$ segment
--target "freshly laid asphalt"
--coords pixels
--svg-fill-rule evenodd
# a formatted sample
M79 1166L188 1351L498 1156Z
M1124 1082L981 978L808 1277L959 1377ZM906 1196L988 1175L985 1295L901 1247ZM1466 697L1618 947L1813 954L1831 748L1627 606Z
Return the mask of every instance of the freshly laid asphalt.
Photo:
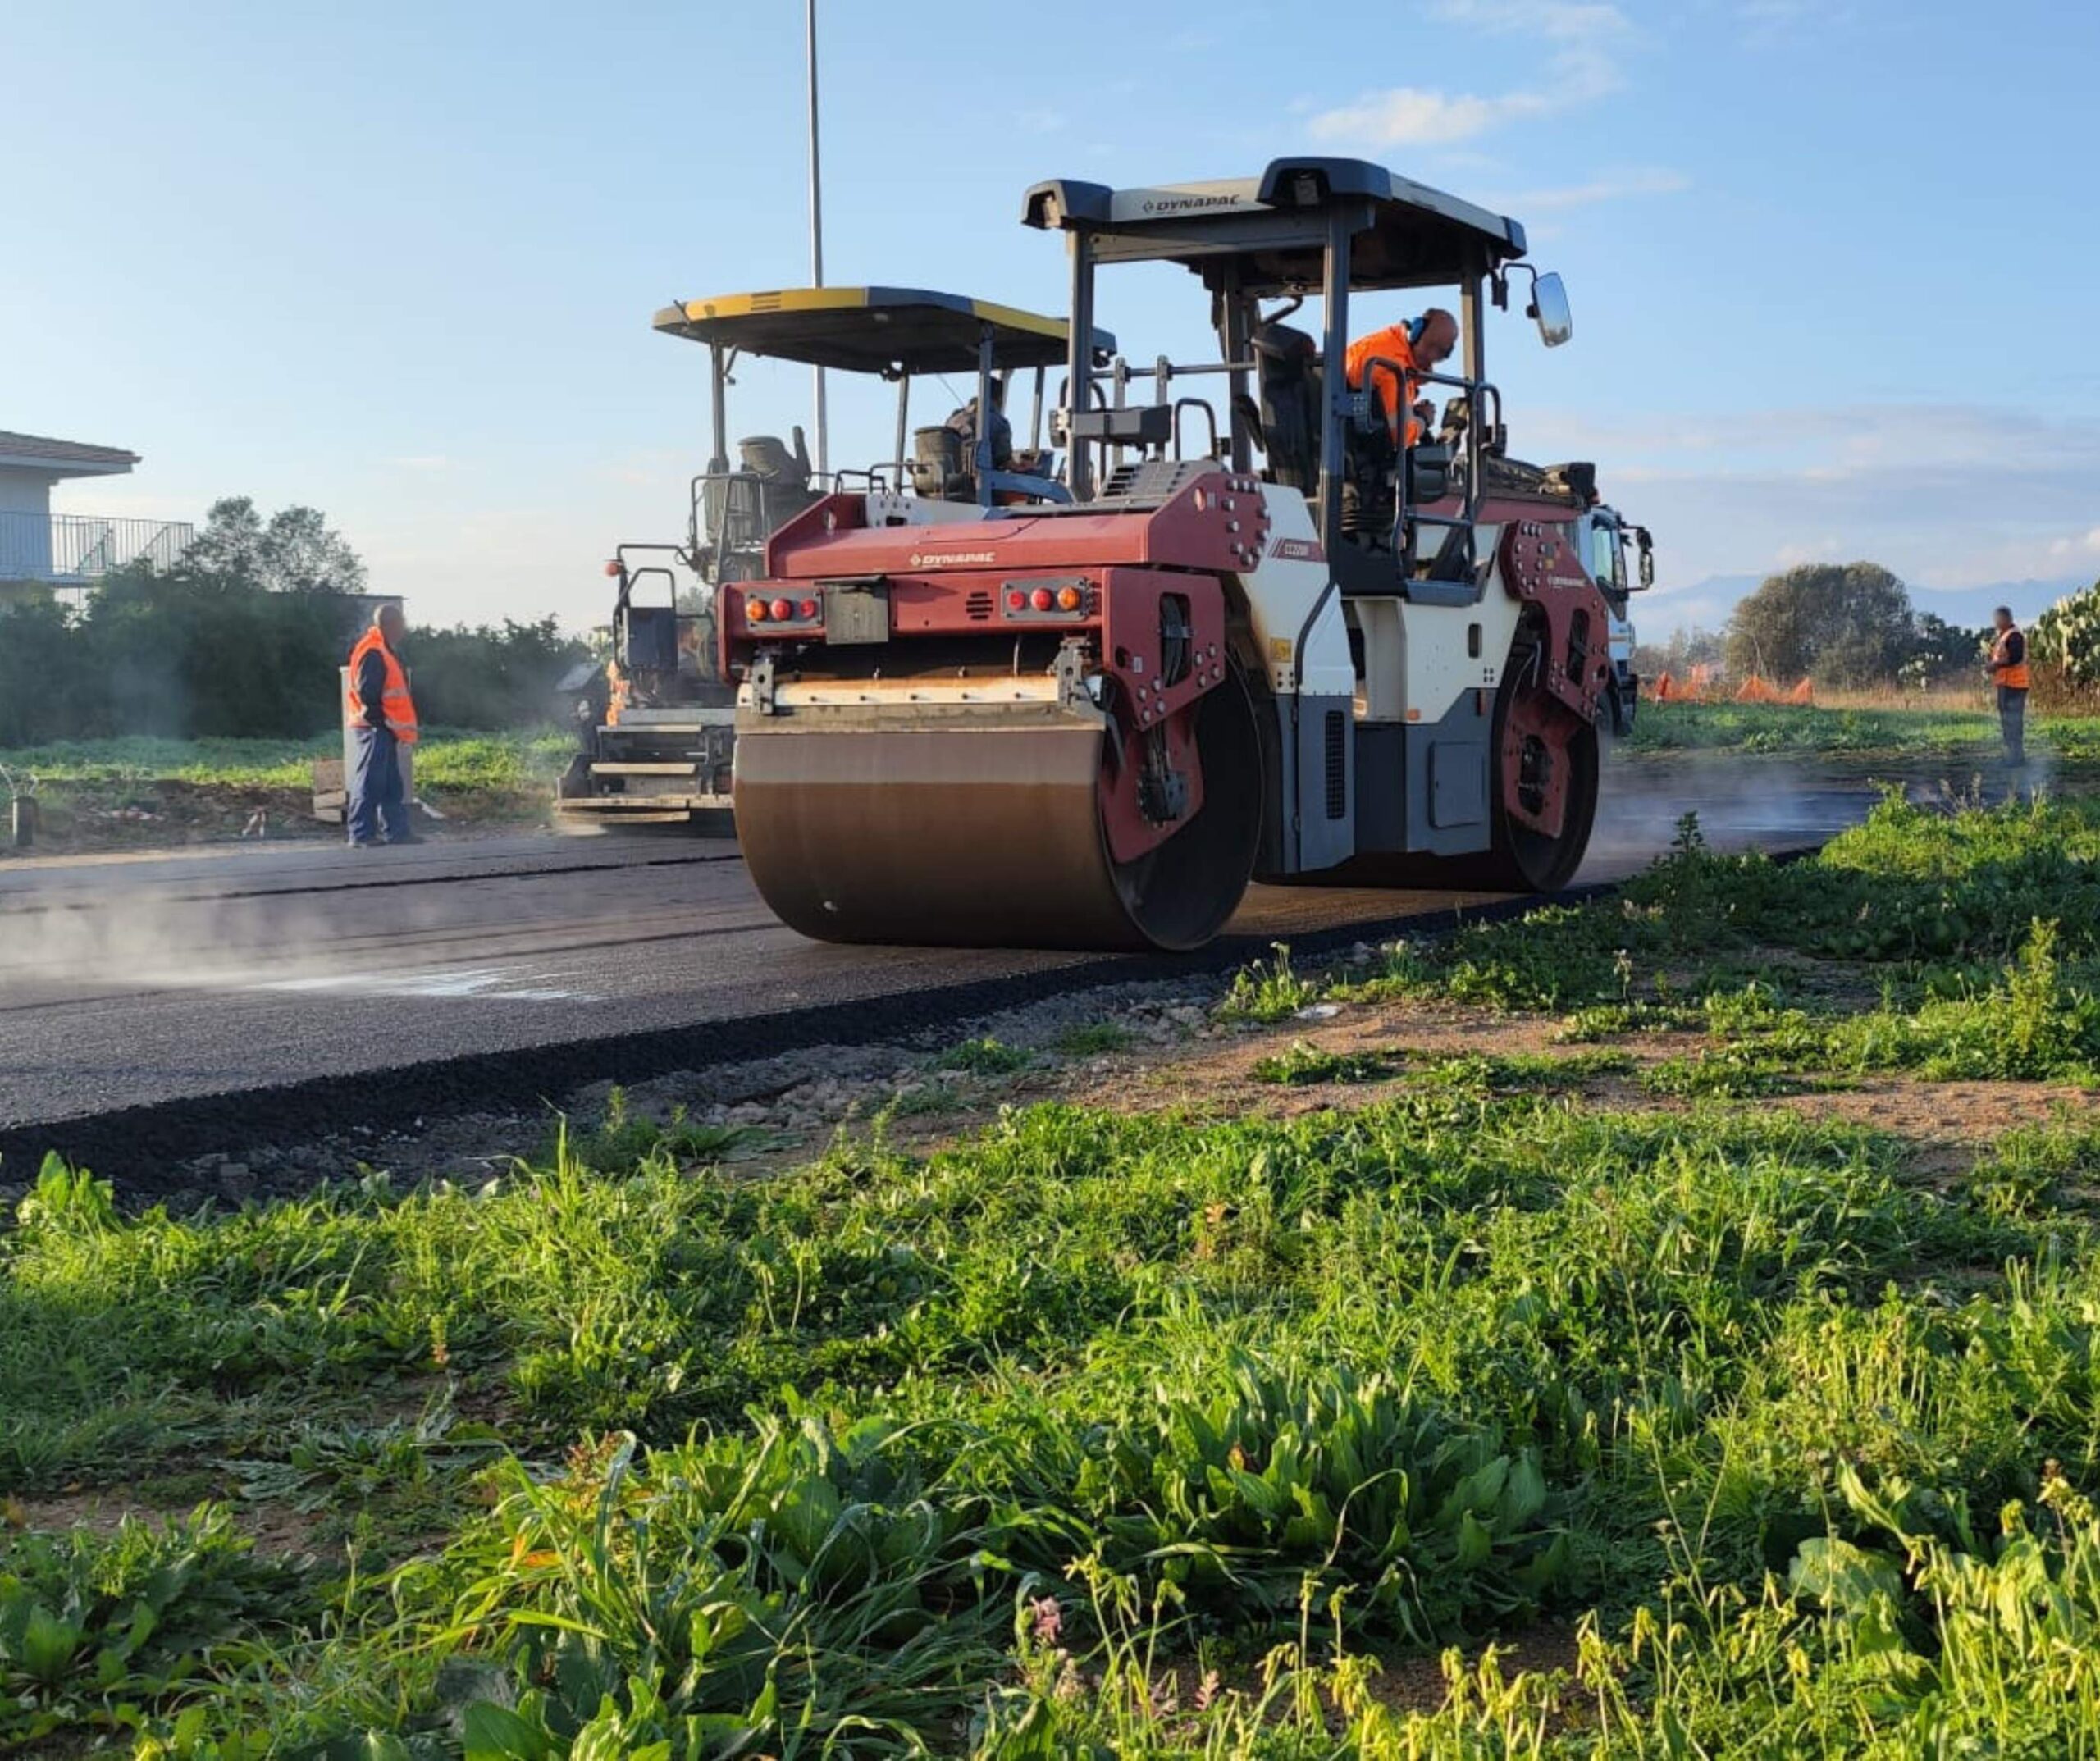
M48 1149L112 1166L206 1150L228 1131L400 1124L427 1110L532 1102L605 1076L628 1079L803 1045L922 1032L1046 992L1189 969L1188 960L1035 951L839 947L808 942L770 916L728 840L631 835L573 840L550 833L449 841L363 853L315 841L240 846L148 858L26 859L0 863L0 1154L12 1173ZM1814 843L1860 817L1874 796L1865 784L1810 783L1768 764L1679 769L1650 761L1614 767L1584 883L1623 878L1666 846L1678 814L1694 809L1717 846L1782 848ZM1308 952L1495 907L1491 895L1257 888L1199 966L1229 969L1284 941Z

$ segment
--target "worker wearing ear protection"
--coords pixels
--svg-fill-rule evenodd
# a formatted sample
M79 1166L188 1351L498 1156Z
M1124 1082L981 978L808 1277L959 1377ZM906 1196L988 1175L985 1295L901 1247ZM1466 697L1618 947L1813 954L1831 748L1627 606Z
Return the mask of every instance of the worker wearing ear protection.
M1415 319L1383 328L1358 340L1349 347L1345 360L1346 382L1351 390L1362 390L1367 367L1374 358L1394 362L1403 370L1398 384L1392 371L1382 366L1370 371L1374 401L1384 413L1395 446L1413 446L1422 440L1426 423L1416 408L1417 372L1434 372L1454 353L1459 335L1458 322L1449 311L1433 307Z

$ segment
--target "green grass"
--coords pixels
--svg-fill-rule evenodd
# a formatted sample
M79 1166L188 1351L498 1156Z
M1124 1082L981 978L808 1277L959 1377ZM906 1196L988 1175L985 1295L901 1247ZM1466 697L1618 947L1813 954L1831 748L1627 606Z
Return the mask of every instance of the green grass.
M1383 1052L1339 1052L1325 1050L1299 1041L1281 1053L1267 1055L1257 1061L1251 1071L1256 1081L1290 1085L1372 1083L1392 1079L1398 1073L1396 1056Z
M1997 756L1997 727L1992 712L1938 708L1846 709L1764 705L1643 703L1627 746L1634 752L1776 754L1989 763ZM2074 764L2100 764L2100 718L2036 715L2028 723L2030 748Z
M1270 1019L1323 998L1347 1004L1432 997L1561 1017L1565 1039L1592 1042L1640 1031L1707 1030L1713 1047L1650 1074L1655 1093L1749 1095L1775 1092L1780 1078L1905 1069L1937 1079L2053 1080L2100 1085L2100 802L2036 802L1939 814L1909 805L1892 792L1867 819L1801 862L1714 854L1688 819L1671 852L1614 897L1470 927L1440 943L1389 949L1372 967L1316 975L1294 969L1287 950L1238 975L1230 1001L1253 1019ZM1284 1001L1265 1014L1258 1001L1281 992Z
M1125 1051L1134 1042L1134 1036L1130 1029L1112 1020L1075 1024L1060 1032L1053 1043L1055 1051L1067 1057L1097 1056Z
M942 1052L934 1059L934 1068L964 1075L993 1077L1013 1074L1028 1066L1033 1061L1032 1054L1023 1049L1008 1046L990 1035L959 1042Z
M129 1588L90 1604L30 1537L0 1544L0 1733L136 1726L198 1754L350 1740L436 1754L470 1717L489 1754L716 1753L742 1731L769 1751L1035 1753L1102 1741L1150 1754L1213 1753L1464 1753L1482 1704L1415 1724L1362 1698L1351 1750L1317 1747L1318 1707L1377 1653L1587 1617L1596 1681L1564 1693L1657 1741L1666 1715L1709 1744L1738 1739L1752 1688L1772 1729L1851 1731L1984 1716L1943 1702L1952 1618L1920 1574L2027 1571L1987 1513L2049 1491L2046 1461L2091 1484L2100 1402L2085 1315L2100 1303L2100 1257L2061 1195L2100 1166L2095 1137L2061 1126L2012 1143L1946 1193L1908 1182L1899 1141L1772 1114L1600 1112L1454 1079L1348 1115L1203 1125L1036 1106L926 1158L846 1141L808 1169L760 1183L685 1162L662 1143L602 1170L568 1153L474 1189L362 1187L230 1215L121 1216L91 1179L49 1169L0 1253L0 1482L21 1494L218 1467L226 1497L302 1510L358 1567L276 1567L267 1598L217 1542L199 1587L155 1589L203 1632L167 1658L124 1649ZM1825 1610L1837 1565L1890 1593L1886 1618L1915 1661L1871 1691L1851 1661L1860 1615ZM2061 1618L2086 1620L2083 1528L2052 1518L2027 1549L2067 1584ZM1210 1704L1162 1713L1146 1652L1224 1669ZM1582 1056L1508 1065L1509 1081L1623 1065ZM1996 1669L2053 1667L2042 1639L2014 1634ZM2049 1731L2083 1729L2066 1698ZM1099 1687L1060 1695L1067 1670Z
M331 734L304 742L243 739L181 741L139 737L74 742L0 752L0 761L19 775L35 774L47 788L71 792L168 780L239 790L299 790L310 787L313 760L340 756L340 737ZM439 789L501 792L537 788L550 783L573 751L573 737L550 730L493 736L433 728L425 730L416 755L418 785Z

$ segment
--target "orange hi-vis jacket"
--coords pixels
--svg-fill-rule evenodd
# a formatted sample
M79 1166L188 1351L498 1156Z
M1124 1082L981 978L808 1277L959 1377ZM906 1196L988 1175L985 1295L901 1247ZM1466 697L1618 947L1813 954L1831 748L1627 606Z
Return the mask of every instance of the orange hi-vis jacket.
M349 657L349 679L344 706L346 727L366 726L364 706L358 693L358 676L366 655L376 649L382 656L385 671L381 712L386 726L402 744L413 744L418 737L418 719L404 672L377 628L373 627L354 647Z
M1419 387L1412 371L1417 367L1408 326L1399 323L1369 334L1350 344L1345 357L1345 380L1351 390L1362 390L1367 365L1374 358L1393 361L1406 370L1398 385L1391 371L1382 367L1373 371L1372 390L1375 400L1384 411L1389 430L1396 445L1413 446L1422 440L1422 423L1410 413Z
M2022 690L2030 689L2030 677L2025 657L2025 640L2021 646L2022 657L2017 664L2008 664L2007 655L2011 638L2020 633L2016 629L2009 629L1996 637L1991 652L1991 668L1995 682L2003 687Z

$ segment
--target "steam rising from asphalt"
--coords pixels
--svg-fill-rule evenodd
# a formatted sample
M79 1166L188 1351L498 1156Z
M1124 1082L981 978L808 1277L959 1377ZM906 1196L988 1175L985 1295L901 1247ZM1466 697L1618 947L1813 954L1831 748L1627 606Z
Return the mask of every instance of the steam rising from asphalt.
M1607 757L1597 820L1581 879L1600 880L1629 874L1668 851L1686 814L1696 814L1700 833L1710 848L1729 851L1779 851L1818 843L1861 819L1877 797L1872 786L1856 778L1838 780L1779 759L1709 755L1663 760Z
M394 865L317 845L286 851L287 864L189 863L173 880L118 863L0 868L0 1038L34 1032L34 1008L86 992L214 988L280 994L323 1006L331 994L427 997L483 1005L589 1001L598 987L572 935L577 906L532 921L484 890L472 846L447 855L441 865ZM1863 818L1877 798L1876 778L1903 784L1915 798L1996 801L2047 791L2055 773L2049 755L2038 746L2025 773L1954 773L1944 763L1877 764L1842 774L1830 766L1761 755L1619 756L1607 750L1600 817L1580 879L1605 881L1632 874L1669 849L1684 814L1696 812L1703 838L1714 850L1784 849L1817 843ZM417 965L417 949L441 946L454 965Z
M2057 770L2052 754L2030 745L2028 766L2015 773L2001 764L1955 766L1941 759L1882 760L1841 769L1843 760L1804 764L1775 756L1715 754L1629 758L1607 753L1597 823L1580 879L1604 880L1632 873L1669 850L1685 813L1696 813L1700 833L1710 848L1723 851L1779 851L1817 845L1865 818L1885 787L1899 787L1914 801L1958 807L1997 805L2010 798L2029 799L2051 793Z
M0 885L0 1010L87 990L226 989L322 996L331 992L541 1002L595 1000L583 974L515 944L513 923L489 925L486 956L464 965L416 965L418 942L434 934L457 946L458 920L422 887L340 886L316 896L300 889L214 892L236 874L203 876L193 869L178 880L133 879L115 866L37 876L33 893ZM304 851L300 878L313 877L314 866L345 860L329 849Z

